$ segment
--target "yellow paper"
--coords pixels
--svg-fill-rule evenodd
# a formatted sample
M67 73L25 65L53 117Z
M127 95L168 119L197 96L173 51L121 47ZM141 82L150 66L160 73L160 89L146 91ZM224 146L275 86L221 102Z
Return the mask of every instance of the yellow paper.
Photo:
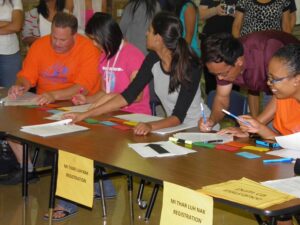
M187 188L181 186L166 182L164 182L163 197L163 203L160 224L161 225L213 225L213 199L208 196Z
M203 187L203 188L197 191L207 194L211 196L225 199L242 204L257 208L263 209L271 206L277 204L279 204L292 199L296 197L290 195L262 185L261 184L243 177L242 179L238 180L234 180L218 184L211 185Z
M262 152L269 151L269 148L260 147L250 146L244 146L246 147L242 147L241 149L246 150L258 151Z
M60 196L73 201L92 208L93 202L94 184L93 170L94 172L94 165L93 160L88 159L81 156L59 150L58 169L57 186L56 195Z

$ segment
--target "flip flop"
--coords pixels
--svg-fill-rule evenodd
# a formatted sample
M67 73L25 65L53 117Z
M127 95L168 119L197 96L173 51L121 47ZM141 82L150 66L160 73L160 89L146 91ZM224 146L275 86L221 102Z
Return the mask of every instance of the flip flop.
M57 218L52 218L52 221L58 221L56 222L62 221L71 217L78 213L78 211L73 212L69 212L65 210L57 209L58 210L53 210L53 216L56 213L62 213L63 215L63 217ZM44 221L45 220L49 220L49 215L47 214L43 216Z

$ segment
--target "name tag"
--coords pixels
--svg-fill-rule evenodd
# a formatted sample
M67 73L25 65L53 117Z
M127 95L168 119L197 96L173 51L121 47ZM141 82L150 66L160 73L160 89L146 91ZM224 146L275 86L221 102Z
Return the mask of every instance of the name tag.
M104 66L101 68L105 71L123 71L123 69L122 68L112 67L104 67Z

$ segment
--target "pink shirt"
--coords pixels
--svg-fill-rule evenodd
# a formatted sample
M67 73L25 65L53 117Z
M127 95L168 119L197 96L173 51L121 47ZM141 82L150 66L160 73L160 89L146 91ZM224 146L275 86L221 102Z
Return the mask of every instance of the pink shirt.
M87 24L87 23L91 18L94 14L94 11L91 9L87 9L85 15L85 19L86 17L85 22L86 20L85 25Z
M113 74L110 78L110 93L122 93L127 87L131 82L131 76L134 71L138 71L144 59L144 56L142 52L130 43L127 43L123 46L116 61L117 52L110 60L106 59L104 54L101 55L99 66L99 72L101 73L104 90L108 89L106 85L107 74ZM148 85L144 88L140 102L135 102L130 105L121 109L124 111L135 113L151 114L150 103L150 98L149 89Z

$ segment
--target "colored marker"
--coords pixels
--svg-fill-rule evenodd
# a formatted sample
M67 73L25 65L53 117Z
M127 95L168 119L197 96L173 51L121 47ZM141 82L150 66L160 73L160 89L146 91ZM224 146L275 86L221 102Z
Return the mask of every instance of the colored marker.
M250 123L246 121L241 119L235 115L224 109L222 109L223 112L228 115L239 121L247 126L250 126L251 128L251 124Z
M291 163L293 162L293 158L280 158L278 159L271 159L263 160L264 165L265 164L272 163Z
M277 143L270 143L265 141L259 140L254 141L256 142L256 144L264 146L271 148L280 148L280 145Z
M206 123L206 118L203 105L204 104L200 103L200 106L203 119L204 123L205 125Z

